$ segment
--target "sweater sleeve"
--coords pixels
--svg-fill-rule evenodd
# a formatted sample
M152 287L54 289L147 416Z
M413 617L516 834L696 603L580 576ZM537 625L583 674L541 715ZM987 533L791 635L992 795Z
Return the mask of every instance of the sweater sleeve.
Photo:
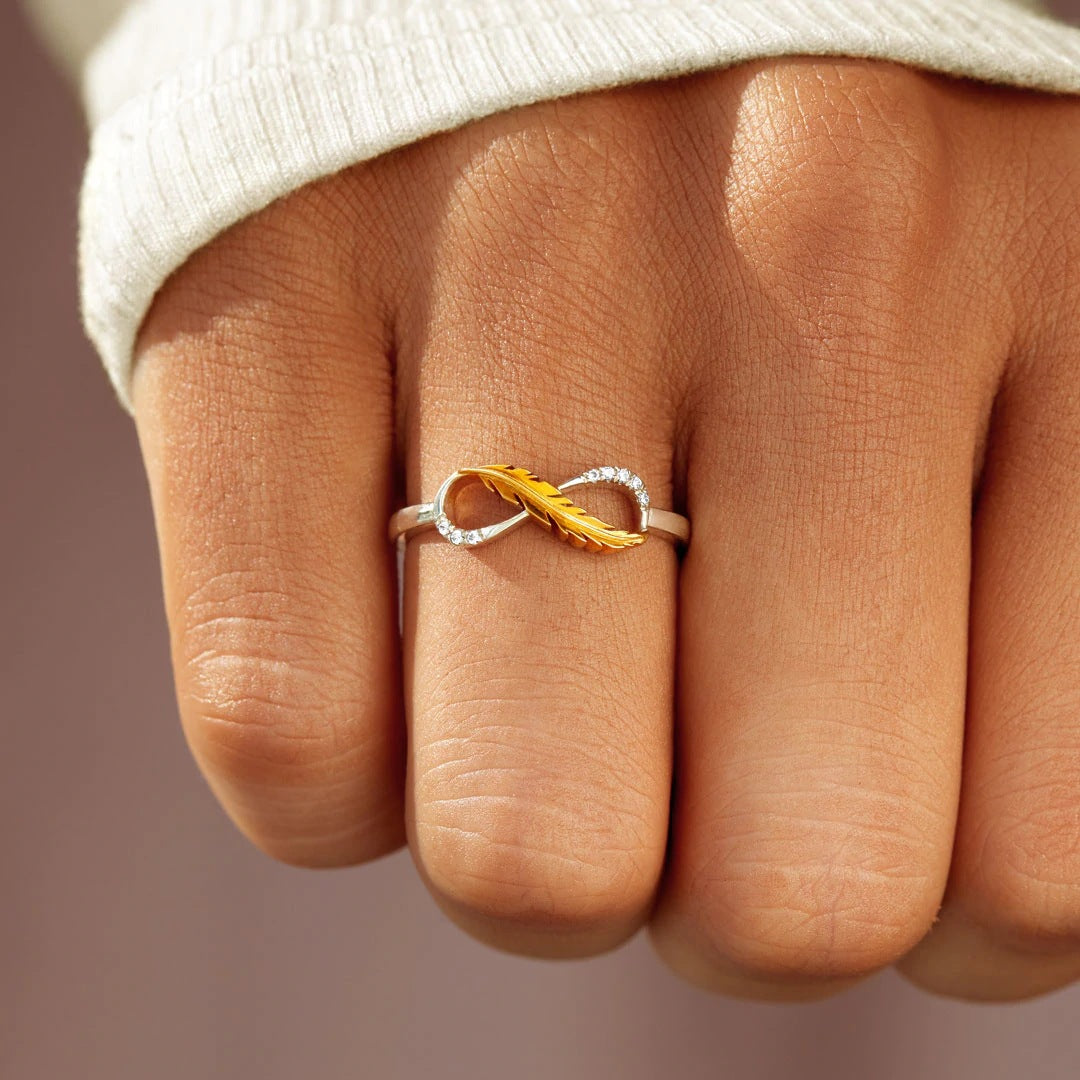
M130 411L129 382L134 337L158 288L192 253L234 222L307 182L420 138L513 106L621 84L715 68L761 57L801 54L853 56L886 59L983 80L1059 92L1080 93L1080 31L1051 20L1020 0L618 0L263 0L41 0L31 0L58 34L71 33L62 50L74 62L88 48L81 79L93 136L81 200L80 268L84 320L123 406ZM72 20L56 17L66 4Z

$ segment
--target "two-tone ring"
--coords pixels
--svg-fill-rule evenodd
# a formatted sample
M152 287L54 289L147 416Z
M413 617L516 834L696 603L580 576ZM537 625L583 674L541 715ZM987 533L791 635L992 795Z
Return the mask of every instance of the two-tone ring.
M405 507L391 517L388 536L401 544L418 531L433 528L455 547L475 548L490 542L531 520L575 547L597 553L624 550L642 544L652 533L680 544L689 541L690 523L683 515L653 506L644 480L630 469L611 466L592 468L556 486L521 468L508 465L493 465L458 469L442 483L432 502ZM478 528L463 528L454 521L450 498L459 485L475 478L516 508L517 513L499 522ZM571 500L564 492L590 484L608 484L623 489L636 510L637 531L619 529L594 516Z

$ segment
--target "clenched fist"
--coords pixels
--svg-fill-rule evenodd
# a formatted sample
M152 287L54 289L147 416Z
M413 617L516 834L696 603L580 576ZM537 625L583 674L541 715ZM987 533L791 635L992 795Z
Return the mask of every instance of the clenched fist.
M893 962L928 990L984 1000L1027 997L1080 977L1080 109L1077 102L956 82L883 63L793 59L535 105L426 140L302 190L243 223L192 258L159 295L140 338L133 399L154 502L180 710L194 755L236 825L269 854L306 867L358 863L408 842L420 873L447 914L477 937L514 952L581 956L614 947L647 922L660 953L689 979L737 995L786 1000L821 997ZM389 517L398 506L427 500L454 469L497 462L524 466L556 483L596 464L628 465L647 480L655 503L688 514L694 532L685 556L660 539L607 557L581 552L532 527L465 551L430 533L408 544L401 642ZM590 487L580 497L598 516L630 524L614 491ZM479 524L507 516L498 501L473 507Z

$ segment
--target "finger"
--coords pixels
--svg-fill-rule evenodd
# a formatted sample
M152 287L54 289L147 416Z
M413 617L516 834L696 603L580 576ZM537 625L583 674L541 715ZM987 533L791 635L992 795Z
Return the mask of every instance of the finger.
M1080 400L1076 393L1076 337L1056 362L1011 382L1000 396L975 526L970 695L962 797L954 861L941 918L925 941L902 963L902 970L921 987L952 996L989 1001L1015 1000L1057 989L1080 977L1080 652Z
M938 478L931 493L917 494L936 461L964 460L960 441L918 446L914 413L899 422L912 447L898 453L903 438L862 415L847 430L861 432L848 447L829 446L828 426L842 422L827 406L796 421L799 460L745 431L737 451L728 439L703 443L690 475L689 499L696 540L683 568L680 724L672 861L655 932L663 954L690 979L739 996L799 999L833 991L900 958L929 929L946 880L962 738L967 513L964 470Z
M436 534L410 542L406 567L405 654L411 742L410 839L418 865L437 900L452 918L479 938L509 950L550 955L582 954L611 947L640 925L651 902L663 860L669 799L676 557L671 546L657 538L629 551L597 556L572 547L531 523L482 548L457 550ZM628 252L630 230L641 232L629 203L648 194L647 181L628 176L598 196L594 182L601 155L574 133L576 106L563 104L497 119L434 151L421 167L450 178L447 206L427 228L443 230L421 306L405 318L401 362L410 501L425 499L458 467L510 462L557 484L592 466L623 466L639 472L659 506L671 499L671 411L663 379L649 380L658 297L641 282L640 251ZM609 484L572 492L589 511L625 529L633 518ZM476 510L475 524L490 524L514 512L496 498Z
M740 997L795 1001L831 994L902 956L929 929L945 885L957 797L963 724L971 466L984 394L959 374L973 369L972 337L943 311L937 240L911 224L932 221L933 148L919 141L919 126L898 132L880 118L906 116L875 84L864 89L879 109L849 115L838 109L830 79L813 75L795 85L798 123L774 145L733 217L733 241L741 255L728 340L735 344L698 395L689 451L688 501L694 534L681 582L678 750L670 861L652 930L659 951L678 972L701 985ZM907 194L901 205L879 185L884 176ZM746 163L735 157L728 184L737 190ZM751 125L755 117L752 88L743 105ZM837 203L805 196L827 190Z
M350 252L328 240L327 215L339 194L314 189L260 214L195 257L162 292L143 333L134 386L135 413L154 504L180 714L189 743L209 783L238 827L261 848L288 863L337 866L370 858L398 846L403 840L403 745L392 559L385 545L385 520L391 504L391 382L379 320L349 266Z

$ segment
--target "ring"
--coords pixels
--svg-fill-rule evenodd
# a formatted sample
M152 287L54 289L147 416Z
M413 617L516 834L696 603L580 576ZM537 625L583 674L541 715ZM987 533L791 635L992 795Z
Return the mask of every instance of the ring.
M630 469L607 466L589 469L556 487L525 469L506 464L458 469L443 482L432 502L407 506L392 515L388 535L401 546L413 533L433 527L454 546L476 548L532 520L575 547L594 552L616 551L638 546L653 532L672 541L686 543L690 535L690 523L684 515L652 506L643 480ZM518 508L518 513L494 524L474 529L458 528L447 511L447 502L453 490L468 478L479 478L487 488ZM564 492L581 485L609 483L623 488L638 510L638 532L623 531L593 516L566 496Z

